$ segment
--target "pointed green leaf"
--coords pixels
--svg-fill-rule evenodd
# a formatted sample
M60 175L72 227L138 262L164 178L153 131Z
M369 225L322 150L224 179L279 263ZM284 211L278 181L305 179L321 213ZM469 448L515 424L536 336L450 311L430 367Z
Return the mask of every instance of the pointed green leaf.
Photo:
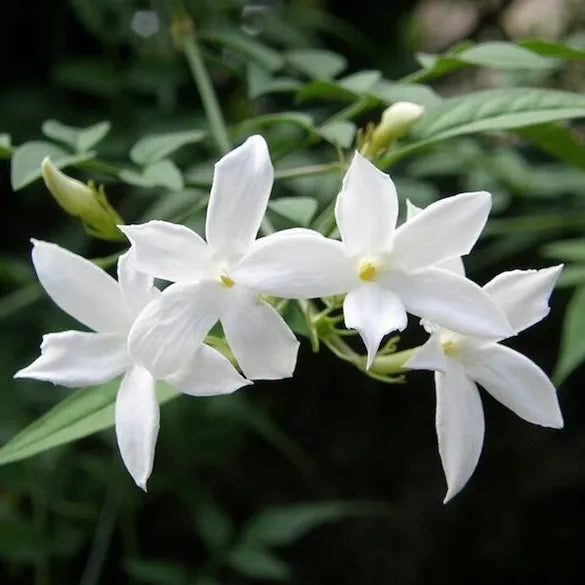
M161 187L167 188L172 191L178 191L182 189L184 185L183 177L180 171L172 161L168 160L161 160L149 165L144 168L142 172L138 172L131 170L122 170L119 175L120 179L131 185L148 188Z
M75 391L22 431L0 449L0 465L22 460L47 450L76 440L113 426L114 422L114 405L119 383L119 379L100 386ZM158 402L162 404L180 395L165 384L159 383L157 388Z
M288 566L274 554L267 549L259 545L253 546L240 545L231 551L227 560L230 567L238 573L245 576L257 579L278 580L282 580L287 579L290 575L290 570Z
M570 92L530 88L506 88L481 91L446 100L432 108L428 108L420 119L411 128L409 134L411 142L390 154L381 164L385 166L422 147L456 136L475 133L513 129L575 118L585 117L585 95Z
M284 197L273 200L269 202L269 208L273 211L292 221L294 225L304 227L309 225L317 209L317 203L315 199L308 197L299 196L297 197Z
M459 53L456 57L462 61L471 64L491 67L501 69L546 69L556 66L556 61L537 54L532 51L509 42L495 41L491 41L475 45Z
M46 120L42 126L42 131L47 137L65 144L73 149L77 152L85 152L94 146L103 139L110 130L111 125L108 121L103 121L86 128L79 128L67 125L55 120Z
M317 133L327 141L342 148L350 148L353 143L356 131L356 125L352 122L345 120L339 120L328 123L316 129Z
M247 77L248 85L248 95L251 100L264 95L272 93L296 91L303 84L299 81L292 78L282 77L274 78L265 70L254 63L250 62L248 65L248 73Z
M334 78L346 68L346 59L342 56L333 52L319 49L298 49L286 52L286 58L288 62L301 72L305 74L312 79L318 79L329 80Z
M366 94L379 80L380 82L382 76L380 71L374 70L365 70L349 75L337 81L341 87L357 94Z
M564 240L554 242L549 244L544 247L542 252L545 257L551 258L565 262L585 262L585 239L579 237L578 239Z
M206 136L206 132L202 130L189 130L191 131L175 132L149 135L142 138L133 146L130 152L130 157L132 161L141 166L147 166L163 159L185 145L201 141Z
M518 42L519 45L533 52L543 56L568 60L585 60L585 48L574 46L568 43L538 39L526 39Z
M554 370L553 379L557 386L561 383L580 365L585 361L585 287L581 287L576 290L568 305L565 315L562 334L560 351L557 363Z
M247 56L269 71L275 71L281 68L284 64L284 60L280 53L249 36L236 31L217 31L205 30L199 32L198 35L201 39L227 46L238 51Z
M310 531L326 523L352 517L375 516L384 516L389 514L389 508L385 505L373 502L351 502L328 501L298 504L267 509L252 518L244 527L241 538L243 543L261 543L265 545L275 546L290 545Z
M28 185L41 177L41 165L42 161L46 156L50 157L52 162L56 167L61 169L67 166L91 159L95 156L95 152L86 152L73 155L60 147L52 143L40 141L32 141L22 145L15 150L11 160L11 182L13 190L16 191Z

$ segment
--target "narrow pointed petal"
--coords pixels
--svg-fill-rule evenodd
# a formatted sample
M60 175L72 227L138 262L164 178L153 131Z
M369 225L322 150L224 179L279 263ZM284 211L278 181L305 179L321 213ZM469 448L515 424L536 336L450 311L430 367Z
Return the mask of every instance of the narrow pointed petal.
M461 257L454 257L434 265L436 267L457 274L461 276L465 276L465 268ZM407 208L407 214L406 219L408 222L424 210L420 208L412 203L408 198L406 202Z
M476 468L482 449L484 436L485 424L481 399L476 386L467 376L462 365L453 359L448 359L448 369L444 373L436 372L435 377L437 407L436 414L436 428L440 455L446 478L448 488L444 501L445 504L458 493L466 484Z
M253 383L240 375L227 358L218 351L204 344L202 344L188 364L180 370L167 377L166 381L178 390L193 396L208 396L229 394L245 386Z
M348 292L343 305L345 325L349 328L356 329L361 335L367 350L367 369L371 366L383 337L388 333L395 330L403 331L407 324L407 315L402 300L390 289L386 288L375 282L365 282L359 284Z
M64 311L89 328L104 333L114 333L125 335L131 323L117 282L104 271L91 262L55 244L37 240L33 240L32 260L40 282L54 302Z
M206 220L206 239L217 257L232 262L239 258L248 250L255 238L266 210L273 182L274 173L267 145L262 136L256 135L247 139L243 144L226 155L215 165L215 169Z
M49 382L71 388L77 388L101 384L118 376L127 368L129 362L125 341L114 335L108 334L70 331L44 335L41 347L41 356L28 366L15 373L15 378L30 378Z
M134 366L128 370L122 381L117 395L115 407L115 426L118 445L123 462L137 485L146 492L146 483L152 472L155 449L159 428L160 411L155 389L155 381L148 371L138 366Z
M398 201L395 186L389 176L378 169L368 160L356 152L343 181L343 185L336 202L335 216L348 256L374 255L386 250L390 247L396 224L398 211Z
M502 310L506 315L513 329L517 333L535 324L547 316L550 310L549 303L549 298L562 269L562 264L539 270L517 270L501 273L484 286L484 290Z
M296 363L299 342L284 320L275 309L251 291L237 285L230 290L230 298L221 317L221 321L226 339L244 374L251 379L279 379L292 376Z
M119 226L120 230L125 234L132 245L133 259L136 269L149 275L173 282L195 282L204 278L213 272L210 249L204 240L192 230L184 226L164 221L153 220L144 224Z
M501 344L489 343L475 350L464 353L462 358L470 377L487 390L493 397L522 418L534 424L548 427L563 428L563 419L558 401L557 393L552 383L543 371L531 359L516 351Z
M316 232L299 233L295 230L285 230L255 241L248 253L229 274L235 281L258 292L284 298L313 298L345 293L357 278L357 272L345 254L344 248L341 242L326 238Z
M395 273L389 278L388 283L403 301L408 312L448 329L465 335L483 338L499 338L509 336L512 332L505 316L482 289L470 280L437 268L429 268L412 274Z
M438 264L448 259L468 254L478 238L487 220L491 204L491 195L485 191L461 194L443 199L430 205L400 226L395 232L393 258L396 266L402 270L410 272Z
M428 370L445 372L447 368L447 364L446 357L443 350L439 334L435 333L430 336L426 343L419 347L403 366L406 368L417 370Z
M134 255L132 251L128 251L120 256L118 260L118 281L124 300L127 310L133 321L137 317L144 307L156 298L160 293L154 286L153 281L153 277L137 270L133 258Z
M129 337L129 352L133 359L152 373L155 378L162 379L183 368L192 358L205 336L218 319L224 298L222 285L212 282L202 282L193 284L178 283L170 286L154 301L145 308L132 327Z

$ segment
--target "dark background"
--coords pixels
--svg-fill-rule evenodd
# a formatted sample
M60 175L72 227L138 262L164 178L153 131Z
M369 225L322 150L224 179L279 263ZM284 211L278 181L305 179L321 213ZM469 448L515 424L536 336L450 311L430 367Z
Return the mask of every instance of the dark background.
M203 400L204 406L184 397L164 407L156 461L148 496L138 492L118 460L111 431L25 462L0 468L0 583L79 583L95 545L95 528L110 517L99 583L145 582L132 567L136 559L158 559L195 574L209 559L196 527L199 512L211 496L237 527L266 506L312 501L363 500L386 503L389 512L382 516L348 519L322 526L277 553L292 566L292 583L378 584L387 583L582 583L582 556L585 537L582 514L585 489L585 407L579 370L558 390L567 428L560 431L539 428L520 420L484 393L486 440L480 464L468 486L447 506L441 504L445 488L434 432L434 397L431 373L412 373L405 385L387 385L368 379L324 350L315 355L304 341L294 379L277 383L256 383L244 399L265 413L311 460L293 463L272 444ZM106 40L92 32L68 2L6 3L0 24L4 49L0 128L11 133L15 144L40 137L40 122L49 117L80 124L109 118L115 130L107 148L114 155L125 152L138 135L150 131L146 119L159 126L200 104L187 84L178 83L176 107L170 112L153 107L153 94L121 88L102 94L76 90L58 78L59 64L73 56L106 58L122 79L140 51L137 39ZM356 42L348 42L343 32L310 30L310 35L322 45L347 55L350 69L379 68L391 79L414 70L413 51L427 49L419 3L310 2L359 33ZM0 437L4 442L67 392L48 385L12 382L11 374L34 357L42 332L72 325L44 299L2 320ZM88 241L75 224L66 218L37 184L15 194L9 189L9 161L2 161L2 259L27 259L30 236L59 242L87 255L106 255L116 247ZM555 293L549 318L512 343L548 372L553 371L563 315L571 290ZM508 36L500 18L511 2L473 3L480 14L465 35L475 38ZM534 249L470 270L480 284L504 269L546 265ZM218 71L215 76L228 117L237 117L238 89ZM123 187L113 185L107 193L128 218L141 203L127 200ZM191 7L212 25L217 15L208 2L193 2ZM256 582L226 569L219 580L224 584ZM223 1L217 11L232 19L239 9ZM120 3L129 10L150 7L145 1ZM431 27L445 27L450 15L445 12ZM183 64L170 60L180 79L185 75ZM457 186L444 178L440 188L449 192ZM6 278L0 285L6 294L15 284Z

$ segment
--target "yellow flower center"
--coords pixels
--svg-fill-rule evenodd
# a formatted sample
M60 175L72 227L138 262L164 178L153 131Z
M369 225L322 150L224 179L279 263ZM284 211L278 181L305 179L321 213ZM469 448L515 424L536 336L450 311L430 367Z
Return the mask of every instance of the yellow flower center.
M377 274L377 266L373 262L364 260L360 263L359 268L358 274L360 279L364 281L373 281Z
M227 287L225 288L230 288L234 286L234 281L228 276L224 274L223 274L221 275L220 276L220 280L223 286Z

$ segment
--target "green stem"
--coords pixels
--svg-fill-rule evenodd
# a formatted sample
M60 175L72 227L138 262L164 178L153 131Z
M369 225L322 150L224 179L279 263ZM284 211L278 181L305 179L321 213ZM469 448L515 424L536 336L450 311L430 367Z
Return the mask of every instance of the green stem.
M288 179L301 178L318 174L323 174L342 169L341 168L340 164L336 162L332 163L329 163L314 165L278 170L275 173L275 180L284 180Z
M187 13L182 0L174 0L173 29L175 36L185 55L195 83L199 92L213 136L220 151L224 154L230 151L231 147L225 123L214 88L200 51L195 32L194 25Z

